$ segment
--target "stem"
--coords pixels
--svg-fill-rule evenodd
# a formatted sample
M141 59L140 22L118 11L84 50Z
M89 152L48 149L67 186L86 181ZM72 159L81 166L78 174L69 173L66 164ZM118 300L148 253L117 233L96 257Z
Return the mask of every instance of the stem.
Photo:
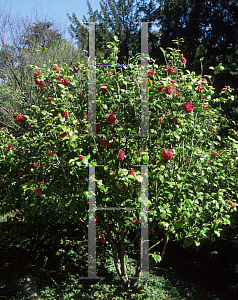
M140 251L138 251L137 265L136 268L134 277L138 277L136 278L131 279L131 281L129 287L136 288L138 285L139 279L136 279L139 277L140 273ZM138 249L140 249L140 239L138 239Z
M119 232L120 230L119 246L120 246L118 250L120 250L120 254L121 272L121 279L125 289L129 288L128 287L128 278L126 265L125 254L124 234L123 226L123 222L120 218L119 223Z
M121 267L118 260L118 255L116 247L116 245L113 240L111 233L111 232L108 226L101 217L99 214L99 219L102 223L106 230L108 235L108 239L111 245L113 256L114 262L118 276L121 278L122 276Z
M169 236L167 235L165 238L165 240L163 248L161 254L161 259L162 261L167 245L169 240ZM156 262L152 264L150 268L152 268L158 263ZM159 242L160 243L163 239ZM153 246L150 248L151 249Z

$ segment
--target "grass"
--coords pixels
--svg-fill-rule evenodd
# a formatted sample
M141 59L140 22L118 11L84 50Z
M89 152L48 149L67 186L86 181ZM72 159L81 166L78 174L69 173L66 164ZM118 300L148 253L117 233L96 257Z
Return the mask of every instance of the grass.
M159 279L144 279L140 280L137 291L129 290L125 293L121 286L115 270L112 257L108 254L105 254L102 248L97 248L97 275L101 277L105 277L105 280L82 280L78 277L87 277L87 239L79 241L79 236L78 231L75 232L72 227L65 230L60 231L65 233L60 239L56 240L56 229L52 227L51 232L45 236L41 236L37 233L18 242L13 239L8 237L0 241L0 251L1 255L0 266L0 282L4 287L0 293L0 299L24 300L29 298L24 294L23 287L24 282L23 279L26 274L30 273L33 277L39 293L42 299L63 299L67 300L80 299L137 299L180 300L190 299L197 300L219 300L230 299L226 296L214 295L202 286L197 284L191 280L187 280L183 278L171 268L162 267L158 266L150 270L150 275ZM128 248L128 253L127 260L129 268L129 277L132 277L135 264L134 253ZM32 229L35 233L37 228L32 225L21 224L20 227L26 227L28 234ZM9 225L5 222L6 216L2 220L2 229ZM49 257L44 271L43 266L45 256Z

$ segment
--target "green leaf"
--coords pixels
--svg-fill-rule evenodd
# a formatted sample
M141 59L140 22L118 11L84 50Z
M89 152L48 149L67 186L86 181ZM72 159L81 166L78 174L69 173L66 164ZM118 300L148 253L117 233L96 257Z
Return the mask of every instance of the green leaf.
M173 194L170 193L168 197L169 197L169 201L170 200L173 198Z
M84 156L82 160L82 161L84 164L88 164L88 161L89 157L88 156Z
M127 178L133 178L134 176L130 174L130 175L127 176Z
M59 202L58 205L58 209L61 210L62 210L63 206L62 202Z
M97 184L102 185L103 185L102 180L98 180L96 179Z
M79 167L80 166L82 165L82 161L76 161L76 163Z
M120 174L127 175L128 174L128 170L126 169L119 169L118 172L118 176Z
M136 180L140 182L144 181L143 180L142 176L141 175L137 175L136 177L135 175Z
M125 131L124 130L120 130L116 133L118 133L118 135L123 135Z
M159 175L159 178L162 183L164 182L164 177L161 175Z
M153 252L155 253L149 253L149 254L155 261L156 262L160 262L162 258L161 257L160 253L157 251Z
M73 163L71 164L74 165L74 159L70 159L69 162L69 164Z

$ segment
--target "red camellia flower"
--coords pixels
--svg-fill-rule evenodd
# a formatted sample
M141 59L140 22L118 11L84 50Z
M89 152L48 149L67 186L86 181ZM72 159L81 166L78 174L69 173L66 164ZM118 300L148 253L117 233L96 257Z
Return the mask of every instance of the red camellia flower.
M70 135L69 134L69 133L65 134L59 134L60 137L63 138ZM62 129L61 131L63 131Z
M172 75L176 73L176 67L172 66L174 67L169 68L168 70L168 74L171 74Z
M135 219L131 222L134 224L138 222L138 221L139 220Z
M34 78L38 77L41 73L40 71L36 71L34 74Z
M63 112L62 115L62 117L64 117L66 121L69 116L71 114L68 112L69 113Z
M96 125L96 131L99 131L100 130L100 126L98 125Z
M167 149L167 150L162 151L162 155L164 159L168 160L173 158L173 156L175 153L175 151L171 149Z
M194 108L192 103L190 102L186 102L188 103L183 104L183 108L186 113L191 112L193 111L193 107Z
M119 155L118 158L117 156L118 160L123 160L125 153L121 148L119 151Z
M8 150L12 150L14 148L10 145L8 145Z
M98 221L98 219L96 217L94 221L95 221L96 224Z
M181 124L177 122L179 121L176 119L172 119L172 123L179 124ZM175 116L172 117L175 118Z
M49 97L48 96L47 101L54 101L54 97Z
M156 119L156 124L157 124L161 123L163 119L161 117L158 122Z
M208 108L208 104L206 103L204 103L203 110L206 110Z
M176 80L172 79L170 79L171 83L176 83Z
M65 86L69 85L70 81L67 77L65 78L64 78L62 82L65 84L63 85L67 85Z
M62 79L59 77L57 77L56 80L60 82L62 82Z
M164 87L162 84L161 86L157 88L158 92L159 92L164 89L162 88Z
M60 73L60 68L58 66L54 65L53 68L53 69L57 71L57 73Z
M76 73L80 72L80 70L78 70L74 65L73 68Z
M116 117L113 113L109 113L108 118L105 120L110 123L115 123L116 119Z
M133 175L134 176L133 170L134 171L136 169L132 168L129 173L128 175Z
M186 63L186 61L185 57L182 57L182 61L185 65Z
M165 93L160 94L165 98L166 96L167 98L167 94Z
M149 69L148 74L149 75L153 75L151 76L155 75L155 71L154 73L152 69Z
M34 161L34 167L40 167L40 163L38 166L36 161L35 163Z
M223 88L222 87L221 92L225 92L227 89L228 88Z
M37 189L39 188L35 189L36 195L37 196L42 196L43 194L43 193L42 189Z
M98 242L104 244L105 244L105 242L103 238L104 237L105 237L103 233L101 237L101 235L99 235Z
M163 68L166 69L169 67L166 65L164 65Z
M212 134L213 132L213 128L209 128L209 132L210 130Z
M231 130L231 132L229 133L234 134L235 132L235 130Z
M201 81L202 81L202 85L205 86L206 86L207 82L208 81L204 78L202 78Z
M16 120L18 123L23 121L24 117L23 115L18 115L16 118Z
M173 94L173 93L175 90L174 86L171 84L165 87L166 92L170 95Z
M83 115L86 117L86 121L88 121L88 115L86 114Z
M210 153L215 156L218 156L218 153L214 152Z
M199 85L197 89L197 93L201 93L202 88L204 91L204 86L203 85Z
M108 140L103 139L101 142L104 147L110 147L111 144L110 144Z
M104 84L101 88L101 92L104 93L108 92L107 91L108 84Z
M176 91L175 94L177 95L181 95L182 94L181 91Z
M79 155L79 159L82 160L83 159L83 155Z
M128 231L127 227L125 230L124 228L124 233L127 233Z

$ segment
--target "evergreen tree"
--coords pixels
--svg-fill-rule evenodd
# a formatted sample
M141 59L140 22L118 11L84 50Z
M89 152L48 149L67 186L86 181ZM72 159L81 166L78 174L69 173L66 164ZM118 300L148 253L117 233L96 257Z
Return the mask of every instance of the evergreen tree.
M128 62L129 55L129 51L132 51L132 54L141 53L141 24L138 22L146 21L150 22L154 20L153 15L148 13L148 19L142 18L141 13L146 11L146 3L135 2L134 0L118 0L117 4L114 0L110 1L102 0L100 4L102 10L99 15L98 11L93 12L89 2L87 0L89 18L87 22L102 22L97 25L95 30L96 38L96 47L97 57L99 57L99 53L103 53L107 58L110 52L105 46L107 42L113 41L113 36L117 35L120 42L119 48L118 63L120 64L124 64ZM75 14L73 14L71 18L68 14L70 20L73 24L70 25L70 33L72 37L76 39L81 50L88 50L88 44L89 36L87 27L79 22ZM148 38L150 44L156 44L154 40L159 38L155 33ZM153 1L150 1L148 11L154 9ZM148 24L148 30L151 31L152 24ZM83 16L83 21L86 22L87 20L85 16Z
M50 47L53 42L57 40L61 40L62 38L61 34L57 32L59 31L58 30L54 30L52 29L53 23L49 22L36 22L38 23L34 23L34 25L29 25L23 37L25 41L23 43L29 47L33 47L36 43L42 47L46 48Z

